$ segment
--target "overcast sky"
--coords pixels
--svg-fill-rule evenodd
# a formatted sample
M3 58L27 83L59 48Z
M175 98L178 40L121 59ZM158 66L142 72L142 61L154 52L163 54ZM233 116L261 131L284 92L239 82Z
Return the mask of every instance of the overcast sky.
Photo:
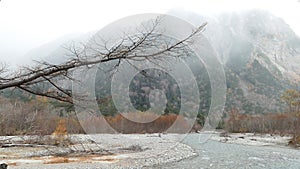
M300 35L300 0L209 0L153 0L149 1L143 0L0 0L0 62L3 61L11 65L21 64L24 59L24 55L32 49L50 41L54 40L64 35L74 33L83 33L96 30L122 17L134 14L143 13L164 13L173 8L181 8L198 13L211 14L215 14L223 12L257 8L267 10L279 17L283 18L298 35Z

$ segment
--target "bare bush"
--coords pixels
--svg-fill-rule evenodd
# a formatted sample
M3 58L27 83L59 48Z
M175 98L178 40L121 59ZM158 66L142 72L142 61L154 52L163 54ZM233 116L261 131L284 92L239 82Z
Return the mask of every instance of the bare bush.
M167 131L173 133L185 133L192 129L193 123L187 119L180 115L172 114L159 116L156 120L152 121L153 118L154 120L157 116L153 113L139 113L141 114L133 113L126 113L126 118L120 114L113 117L103 117L105 116L98 117L94 117L90 119L83 120L83 126L86 126L88 131L96 133L112 133L116 132L121 133L161 133ZM135 119L138 116L146 121L150 121L149 123L140 123L129 120L132 115ZM107 127L107 122L114 130Z
M225 129L230 132L242 132L263 133L267 133L284 135L287 134L299 135L300 131L300 126L299 128L300 120L299 115L296 113L278 113L260 114L250 115L238 113L240 112L236 109L234 109L228 113L228 117L225 121Z
M61 119L65 119L59 116L59 109L52 107L48 102L44 102L39 99L33 99L30 101L26 101L26 102L15 99L0 98L0 114L1 118L0 123L0 135L48 135L52 134L55 130L57 125ZM68 132L73 133L84 133L75 115L70 114L70 116L65 118L67 127L68 128Z

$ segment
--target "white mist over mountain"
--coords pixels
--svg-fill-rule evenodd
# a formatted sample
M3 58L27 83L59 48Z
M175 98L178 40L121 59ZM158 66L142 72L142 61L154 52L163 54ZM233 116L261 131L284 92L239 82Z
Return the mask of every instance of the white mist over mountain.
M4 0L0 2L0 62L5 62L14 67L18 65L29 64L31 59L27 53L33 49L41 46L56 39L60 40L65 36L69 37L75 32L84 33L101 29L104 26L122 17L139 13L165 13L171 9L182 9L194 12L199 14L212 15L219 13L226 12L251 9L255 8L267 10L279 17L283 18L288 25L300 36L300 24L298 20L300 17L300 4L297 0L277 1L265 0L267 1L251 0L244 1L236 0L212 0L208 1L204 0L197 1L193 0L164 0L166 1L153 0L150 2L146 2L135 0L122 1L112 0L108 1L90 0L83 1L65 0L45 0L41 1L35 0Z

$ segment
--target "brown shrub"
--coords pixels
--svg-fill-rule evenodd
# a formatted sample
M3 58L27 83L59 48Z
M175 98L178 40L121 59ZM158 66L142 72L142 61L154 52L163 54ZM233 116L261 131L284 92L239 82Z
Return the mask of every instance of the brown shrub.
M12 100L0 98L0 107L1 105L0 113L1 117L0 122L0 135L50 135L54 132L59 134L58 130L63 122L65 126L63 133L77 134L86 132L89 133L154 133L162 132L179 133L188 132L194 125L195 129L193 130L200 130L200 125L196 126L192 120L183 117L183 116L174 114L162 115L160 116L153 113L125 113L128 119L123 117L123 115L119 114L115 116L110 116L106 117L102 116L94 117L95 116L89 117L79 123L75 113L69 113L67 117L60 117L58 112L60 111L52 107L48 102L41 98L26 102L22 102L17 100ZM139 121L144 121L148 123L141 123L132 121L133 118Z
M290 134L294 134L299 135L300 133L300 119L298 115L294 113L281 113L259 114L251 115L241 114L237 109L233 109L235 110L231 110L228 114L228 118L225 121L225 129L230 132L243 132L262 133L281 134L279 135Z
M102 117L104 116L90 118L86 119L82 124L86 130L90 133L112 133L116 132L129 134L130 133L158 133L160 132L179 133L189 132L193 125L193 123L187 119L182 116L173 114L158 116L152 113L142 113L138 114L134 113L127 113L126 115L129 119L125 118L121 113L113 117L109 116L110 117ZM147 121L147 123L142 123L131 121L132 117L142 120ZM150 120L155 119L154 122ZM109 125L109 128L106 126Z

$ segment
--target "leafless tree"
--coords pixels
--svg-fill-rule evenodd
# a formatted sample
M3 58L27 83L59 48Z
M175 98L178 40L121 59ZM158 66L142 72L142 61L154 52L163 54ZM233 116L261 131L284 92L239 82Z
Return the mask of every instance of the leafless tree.
M179 40L166 40L163 33L154 32L160 23L160 19L156 19L155 21L152 21L150 25L142 27L144 29L139 29L137 34L133 35L124 34L118 43L110 47L108 47L106 42L99 42L100 37L94 39L92 43L78 45L73 45L67 48L71 56L66 62L59 64L52 64L48 62L42 61L31 67L25 67L14 73L6 73L4 65L0 66L0 91L6 89L13 88L17 88L35 95L43 96L58 100L63 102L72 103L72 94L70 90L62 87L56 82L60 79L66 79L73 80L71 74L74 69L81 67L87 67L102 63L114 61L113 64L114 64L113 68L117 69L121 62L140 61L151 61L163 59L168 59L168 57L181 57L183 52L187 52L186 46L191 43L193 38L200 33L201 33L206 25L206 23L196 28L193 32L183 39ZM42 84L47 86L46 90L40 85ZM149 52L149 48L156 49Z

